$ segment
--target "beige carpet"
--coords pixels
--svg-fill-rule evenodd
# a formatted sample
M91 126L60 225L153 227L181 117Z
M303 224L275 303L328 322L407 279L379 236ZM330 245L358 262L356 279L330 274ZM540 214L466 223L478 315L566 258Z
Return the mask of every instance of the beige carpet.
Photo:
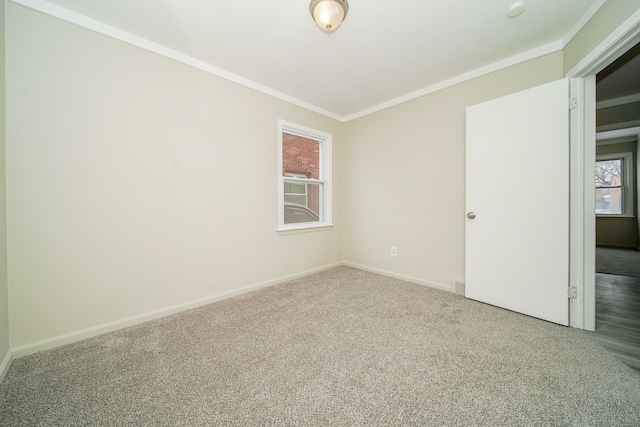
M460 296L345 267L341 267L163 319L15 360L0 388L0 426L127 425L348 426L352 425L565 426L640 426L640 375L621 363L593 340L592 334L552 324L468 300Z

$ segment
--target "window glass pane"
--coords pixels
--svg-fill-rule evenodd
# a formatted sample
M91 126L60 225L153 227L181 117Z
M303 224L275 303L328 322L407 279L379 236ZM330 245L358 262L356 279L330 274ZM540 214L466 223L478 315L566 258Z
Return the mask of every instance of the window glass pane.
M290 194L306 194L306 184L302 183L292 182L285 182L285 195Z
M307 205L307 184L303 183L295 182L284 182L284 201L290 203L297 204L305 206Z
M622 188L598 188L596 191L596 214L614 214L618 215L622 214Z
M323 184L321 183L317 184L306 184L307 190L307 194L303 196L297 195L285 195L284 212L284 224L311 222L317 222L322 221L321 206L322 206Z
M322 184L308 184L307 187L308 194L307 195L307 207L311 210L321 219L321 212L320 207L323 203L322 196Z
M295 195L285 194L285 196L284 201L290 203L306 206L307 200L306 195Z
M596 176L595 183L596 187L603 187L618 186L622 185L622 159L614 159L616 160L596 161Z
M282 176L295 176L313 179L321 179L320 158L320 142L310 139L286 133L283 133L282 148L283 165Z

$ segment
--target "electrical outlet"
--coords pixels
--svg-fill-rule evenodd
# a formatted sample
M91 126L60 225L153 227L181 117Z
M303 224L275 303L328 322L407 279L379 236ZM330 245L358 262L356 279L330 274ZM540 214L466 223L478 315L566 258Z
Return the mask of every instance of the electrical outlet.
M391 256L397 256L397 248L392 246L390 249L390 252Z

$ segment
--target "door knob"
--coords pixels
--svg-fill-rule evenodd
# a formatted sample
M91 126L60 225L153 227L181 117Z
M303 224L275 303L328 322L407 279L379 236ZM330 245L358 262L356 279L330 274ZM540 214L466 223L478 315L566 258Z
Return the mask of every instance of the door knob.
M476 214L474 212L470 212L467 214L467 218L472 219L476 218Z

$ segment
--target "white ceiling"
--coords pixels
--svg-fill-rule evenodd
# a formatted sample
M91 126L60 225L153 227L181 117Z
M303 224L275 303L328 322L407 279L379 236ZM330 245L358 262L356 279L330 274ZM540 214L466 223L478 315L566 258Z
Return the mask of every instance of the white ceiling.
M561 49L583 24L603 4L605 0L525 0L526 12L516 19L507 18L507 10L514 0L349 0L350 11L343 25L333 34L327 35L317 28L309 12L309 0L13 0L18 3L94 28L98 27L93 20L165 47L211 66L219 74L263 89L336 118L347 120L464 75L469 75L495 63L514 61ZM92 19L79 19L73 12Z

